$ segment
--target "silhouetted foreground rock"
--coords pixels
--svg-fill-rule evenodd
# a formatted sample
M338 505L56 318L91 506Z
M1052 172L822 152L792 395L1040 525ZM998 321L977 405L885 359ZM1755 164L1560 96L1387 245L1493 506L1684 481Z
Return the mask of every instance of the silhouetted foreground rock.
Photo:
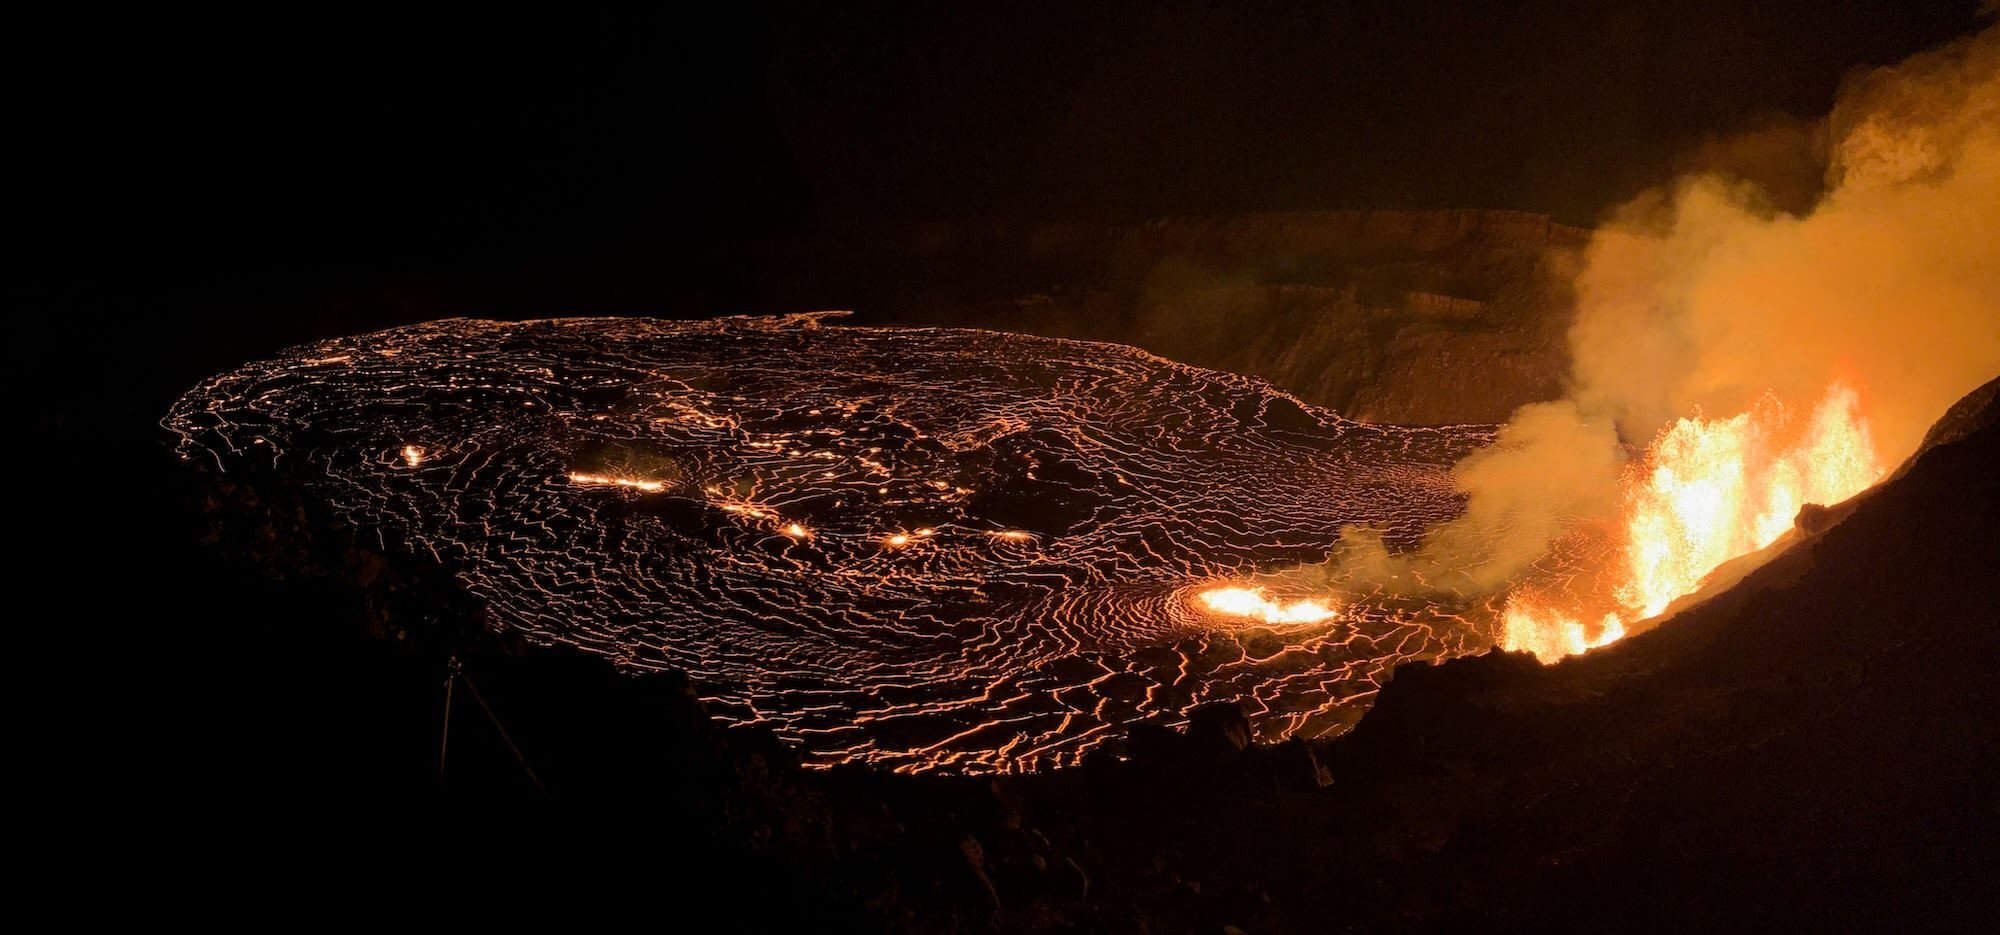
M1735 588L1651 631L1553 667L1501 653L1400 670L1356 730L1332 744L1247 745L1243 716L1224 705L1197 710L1187 731L1135 730L1124 750L1057 773L982 780L803 770L765 733L714 728L678 678L623 679L598 662L494 641L426 568L381 557L286 495L282 477L242 478L216 489L224 543L266 566L341 580L369 612L355 614L308 582L272 590L277 639L338 657L320 686L356 681L355 699L390 697L379 719L401 731L290 731L298 755L341 768L257 785L260 820L292 829L333 802L368 802L389 839L446 823L419 876L453 881L450 890L598 894L626 883L677 894L661 918L716 917L745 928L785 925L925 931L1304 931L1406 929L1970 928L1993 920L2000 823L1995 683L2000 671L2000 429L1990 388L1953 414L1951 437ZM539 793L479 711L460 700L442 798L435 791L437 705L446 655L456 654L548 792ZM288 832L269 845L293 880L326 881L324 838ZM352 636L362 619L379 638Z

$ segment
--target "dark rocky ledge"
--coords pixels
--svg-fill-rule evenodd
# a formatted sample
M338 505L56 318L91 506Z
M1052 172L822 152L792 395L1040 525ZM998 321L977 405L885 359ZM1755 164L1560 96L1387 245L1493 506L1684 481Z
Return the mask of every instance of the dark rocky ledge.
M1127 226L1050 223L1020 226L893 225L858 238L898 262L952 271L938 278L956 289L885 305L897 320L980 324L1005 330L1123 342L1187 363L1258 376L1311 402L1362 420L1398 424L1499 423L1524 404L1560 396L1568 367L1569 279L1590 232L1555 223L1545 215L1488 210L1278 212L1227 217L1164 218Z
M1590 929L1967 926L1994 913L2000 834L1995 707L2000 668L2000 431L1990 383L1940 425L1936 447L1733 588L1649 632L1555 667L1500 653L1401 670L1356 731L1330 744L1249 745L1242 715L1225 706L1202 709L1187 732L1147 729L1074 770L987 780L804 770L766 733L713 727L681 679L620 677L595 659L529 647L489 630L446 580L299 500L281 475L206 477L199 488L216 543L241 566L239 601L257 604L269 628L214 635L323 659L279 680L287 692L346 692L334 718L271 714L283 737L221 735L230 761L264 764L237 788L271 822L235 873L278 891L336 885L357 861L383 871L361 894L410 887L447 902L472 889L508 897L501 905L612 897L621 887L672 897L671 919L713 917L739 927L798 926L926 931L1302 931L1483 928ZM539 790L484 716L461 694L445 782L434 777L441 676L455 654L546 790ZM366 814L359 826L304 816Z

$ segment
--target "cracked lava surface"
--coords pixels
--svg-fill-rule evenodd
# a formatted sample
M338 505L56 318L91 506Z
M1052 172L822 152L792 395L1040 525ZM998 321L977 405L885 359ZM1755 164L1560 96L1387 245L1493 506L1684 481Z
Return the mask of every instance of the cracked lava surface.
M1177 725L1197 703L1238 700L1263 740L1332 735L1352 725L1395 663L1486 650L1494 637L1449 607L1364 595L1300 593L1256 584L1258 572L1323 560L1348 523L1371 524L1402 547L1460 509L1448 466L1492 437L1488 426L1412 428L1349 422L1250 378L1177 364L1131 347L974 330L835 327L830 314L683 322L640 319L448 320L311 344L206 380L178 401L166 419L184 457L232 470L260 460L304 467L312 495L383 546L436 562L485 607L490 624L543 644L566 644L634 670L686 671L720 719L768 726L816 766L858 761L901 771L991 772L1064 766L1139 720Z

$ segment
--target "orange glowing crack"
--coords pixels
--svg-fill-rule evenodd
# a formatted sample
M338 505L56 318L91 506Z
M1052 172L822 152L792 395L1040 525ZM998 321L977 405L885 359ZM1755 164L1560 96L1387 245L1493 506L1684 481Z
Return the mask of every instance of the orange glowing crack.
M698 675L723 722L769 726L815 767L863 761L887 770L979 773L1061 767L1118 738L1131 723L1179 724L1193 705L1232 698L1249 701L1263 739L1342 731L1395 663L1482 651L1492 643L1461 600L1413 615L1362 595L1338 598L1229 576L1322 553L1349 523L1379 526L1409 540L1457 511L1446 468L1491 437L1482 426L1414 429L1344 422L1269 389L1125 348L975 331L770 328L759 319L693 323L596 319L524 324L454 320L335 340L216 376L178 403L169 420L184 453L204 452L226 471L283 447L315 470L315 495L388 530L422 556L463 555L462 583L506 630L627 661L635 671L674 669ZM1245 615L1194 599L1205 589L1267 587ZM1283 433L1245 415L1281 405L1313 417ZM696 509L632 507L686 492ZM904 372L890 388L870 361L894 358ZM504 537L505 548L467 547L460 537ZM1355 463L1385 465L1367 484L1355 483Z
M571 472L568 476L569 481L580 486L612 486L628 488L650 493L659 492L665 489L667 485L662 481L639 478L633 478L577 472Z
M755 504L739 502L726 502L719 505L724 511L757 519L774 520L778 518L778 514L770 509Z

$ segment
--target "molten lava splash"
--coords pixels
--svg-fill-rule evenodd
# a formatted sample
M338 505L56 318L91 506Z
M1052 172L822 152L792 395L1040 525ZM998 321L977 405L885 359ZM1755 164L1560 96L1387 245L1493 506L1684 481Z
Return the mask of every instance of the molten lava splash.
M1608 613L1601 619L1595 635L1590 634L1581 620L1532 597L1516 594L1511 596L1503 613L1503 646L1510 651L1528 651L1545 661L1553 661L1616 641L1626 635L1622 619L1615 613Z
M1625 621L1656 617L1675 600L1699 589L1709 573L1731 559L1772 545L1788 530L1802 505L1838 503L1866 489L1883 475L1856 392L1838 382L1829 388L1803 432L1794 430L1783 404L1769 397L1750 411L1727 419L1684 418L1663 430L1627 483L1622 578L1611 595L1619 609L1603 615L1594 636L1581 623L1587 614L1562 610L1518 593L1510 597L1503 613L1502 645L1509 650L1526 650L1549 662L1611 642L1624 635Z
M1236 586L1213 588L1200 594L1201 601L1211 611L1223 615L1259 619L1271 624L1296 624L1321 622L1337 616L1337 611L1318 600L1303 599L1282 603L1269 599L1262 589Z

